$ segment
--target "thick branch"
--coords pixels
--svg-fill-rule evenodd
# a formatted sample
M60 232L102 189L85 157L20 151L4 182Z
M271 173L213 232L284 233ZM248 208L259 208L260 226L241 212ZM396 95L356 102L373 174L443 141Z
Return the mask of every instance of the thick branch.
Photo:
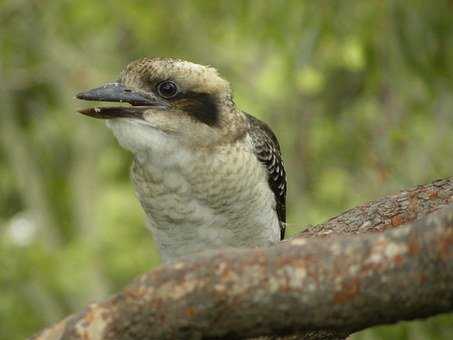
M317 329L330 329L355 331L372 325L422 317L453 310L453 209L447 214L436 213L437 218L427 218L410 226L377 234L319 240L296 239L290 242L267 249L237 250L223 250L211 256L206 255L197 259L159 268L143 276L120 294L103 303L92 305L82 313L69 319L63 337L67 339L181 339L220 337L228 338L274 334Z
M288 334L311 330L334 330L334 334L346 334L372 325L422 317L453 310L453 214L450 208L449 213L442 211L409 226L377 234L321 239L306 239L306 232L302 236L268 249L223 250L213 254L159 268L143 276L117 295L107 301L91 305L82 313L70 317L41 333L36 339L54 339L62 336L66 339L155 339L227 337L248 337L262 335ZM413 219L453 201L452 180L446 180L412 190L408 204L397 204L384 211L374 209L367 212L366 207L378 207L386 198L346 212L340 221L356 221L359 226L367 223L364 216L380 216L383 230L398 223L385 222L388 216L402 216L400 220ZM331 220L324 225L338 233L351 230L341 226L341 222ZM402 203L407 192L387 198ZM428 186L437 188L434 194L423 194ZM317 227L323 235L327 227ZM363 232L360 227L353 232Z
M390 195L374 201L368 202L347 211L338 216L331 218L326 222L308 228L300 235L304 237L317 237L330 236L338 234L357 234L367 232L380 232L389 228L393 228L419 219L431 213L448 204L453 203L453 177L449 178L441 179L425 185L419 185L416 187L404 190L396 194Z

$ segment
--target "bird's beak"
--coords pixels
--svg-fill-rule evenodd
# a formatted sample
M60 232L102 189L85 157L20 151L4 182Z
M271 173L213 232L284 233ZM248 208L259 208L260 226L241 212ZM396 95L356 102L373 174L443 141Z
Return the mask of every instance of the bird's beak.
M112 107L97 107L79 110L80 113L96 118L101 118L106 119L123 117L136 118L142 118L143 112L152 107L165 107L166 103L155 96L147 93L143 94L135 90L129 88L119 83L109 83L97 88L82 92L76 95L77 99L92 101L117 102L124 102L133 105L129 107L122 106Z

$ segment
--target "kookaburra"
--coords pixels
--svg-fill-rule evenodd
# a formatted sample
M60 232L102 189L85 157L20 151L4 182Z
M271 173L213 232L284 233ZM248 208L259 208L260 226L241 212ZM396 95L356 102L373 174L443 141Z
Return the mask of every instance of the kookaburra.
M135 157L131 175L140 202L148 218L149 226L158 245L162 260L166 262L204 250L228 246L235 247L266 246L283 239L285 233L286 213L285 209L286 189L286 176L277 139L269 127L264 123L236 107L229 83L220 77L216 69L177 59L165 58L145 58L129 64L121 74L118 81L78 94L76 98L84 100L110 102L125 102L131 105L99 106L79 111L90 117L106 119L107 123L121 145L132 152Z

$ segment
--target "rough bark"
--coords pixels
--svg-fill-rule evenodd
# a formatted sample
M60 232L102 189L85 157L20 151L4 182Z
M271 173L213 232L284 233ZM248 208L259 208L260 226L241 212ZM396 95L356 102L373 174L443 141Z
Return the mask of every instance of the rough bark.
M421 185L409 189L403 190L396 194L386 196L377 200L368 202L356 207L328 220L327 222L306 228L299 236L308 237L317 237L332 236L338 234L358 234L368 232L381 232L387 229L397 227L423 217L436 210L450 203L453 203L453 177L437 180L429 184Z
M166 339L237 338L270 335L304 334L297 338L316 339L339 339L353 332L374 325L425 317L453 310L453 206L431 213L453 202L453 180L449 178L408 190L360 206L322 224L311 228L296 238L266 249L225 249L158 268L142 276L114 297L98 304L92 304L79 314L71 316L37 335L35 339ZM415 221L404 227L392 229L410 221ZM336 235L323 239L314 237Z

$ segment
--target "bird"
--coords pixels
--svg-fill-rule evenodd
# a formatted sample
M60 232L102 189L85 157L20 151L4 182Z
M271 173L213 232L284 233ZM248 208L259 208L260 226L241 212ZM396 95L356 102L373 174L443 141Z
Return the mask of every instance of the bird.
M77 94L76 98L87 101L111 102L113 106L96 106L79 110L83 115L104 120L121 146L134 154L134 160L131 169L131 177L139 201L146 215L147 224L156 242L162 262L167 263L205 251L228 247L238 248L270 246L284 238L286 225L286 175L278 140L268 125L237 107L229 82L223 78L215 68L176 58L151 57L133 61L125 67L117 81Z

